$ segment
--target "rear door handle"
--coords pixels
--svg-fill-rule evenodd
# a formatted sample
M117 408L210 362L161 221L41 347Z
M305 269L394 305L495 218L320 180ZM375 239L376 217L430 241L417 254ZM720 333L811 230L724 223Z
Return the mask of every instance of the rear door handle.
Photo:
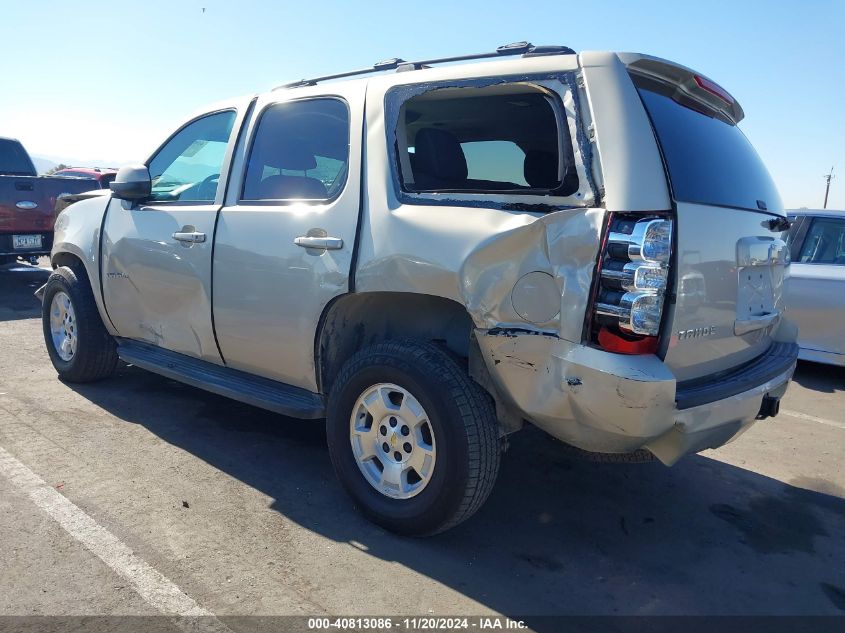
M192 243L202 243L206 241L206 234L201 232L174 232L172 235L173 239L181 242Z
M298 246L306 248L312 248L330 250L338 250L343 248L343 241L341 238L333 237L300 236L295 238L294 243Z
M736 320L734 326L734 333L738 336L767 327L777 322L781 315L779 311L776 311L762 315L756 315L748 318Z

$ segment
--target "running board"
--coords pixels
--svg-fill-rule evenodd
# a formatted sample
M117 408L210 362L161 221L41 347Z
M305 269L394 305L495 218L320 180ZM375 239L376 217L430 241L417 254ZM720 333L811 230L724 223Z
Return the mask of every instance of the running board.
M325 418L325 405L323 396L303 389L184 355L152 345L132 340L118 338L118 355L125 362L186 384L254 406L292 417L311 419Z

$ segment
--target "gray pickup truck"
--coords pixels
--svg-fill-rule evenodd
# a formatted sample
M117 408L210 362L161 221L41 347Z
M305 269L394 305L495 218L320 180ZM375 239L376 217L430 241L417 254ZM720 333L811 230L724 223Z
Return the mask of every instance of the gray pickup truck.
M15 139L0 137L0 264L11 262L19 258L33 258L50 253L53 239L53 227L57 203L63 194L76 194L97 188L97 184L89 180L44 176L38 176L34 164L21 143Z
M75 202L58 216L52 275L42 290L44 335L50 358L64 381L90 381L110 376L119 359L198 387L297 418L326 421L330 456L340 480L367 517L395 532L420 536L444 530L473 515L492 490L507 435L530 423L579 450L609 461L653 458L670 466L683 455L723 445L760 419L775 415L797 361L796 329L783 315L782 287L790 258L782 234L788 226L776 187L737 124L745 116L738 102L714 81L678 64L641 54L588 52L518 43L490 53L491 62L439 64L479 59L482 55L413 62L392 59L361 71L311 79L204 108L173 133L144 164L122 168L110 194Z

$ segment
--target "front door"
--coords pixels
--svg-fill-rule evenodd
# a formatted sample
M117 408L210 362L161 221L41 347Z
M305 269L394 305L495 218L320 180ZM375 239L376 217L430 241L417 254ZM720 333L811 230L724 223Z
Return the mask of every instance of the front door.
M153 181L150 199L134 204L112 198L107 211L102 242L102 275L105 304L109 318L121 337L145 341L170 350L217 363L222 362L214 338L211 317L211 271L213 238L217 214L222 204L222 192L219 183L226 162L237 114L235 108L218 111L192 120L171 137L147 164Z

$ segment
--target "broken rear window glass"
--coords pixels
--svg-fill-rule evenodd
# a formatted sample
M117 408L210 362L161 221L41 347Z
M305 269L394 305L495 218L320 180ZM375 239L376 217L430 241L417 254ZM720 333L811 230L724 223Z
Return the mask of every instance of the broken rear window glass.
M404 190L410 192L508 193L567 196L578 191L578 180L568 126L558 124L565 117L555 97L531 86L512 85L477 88L444 88L431 90L408 100L402 106L397 133L400 168Z

